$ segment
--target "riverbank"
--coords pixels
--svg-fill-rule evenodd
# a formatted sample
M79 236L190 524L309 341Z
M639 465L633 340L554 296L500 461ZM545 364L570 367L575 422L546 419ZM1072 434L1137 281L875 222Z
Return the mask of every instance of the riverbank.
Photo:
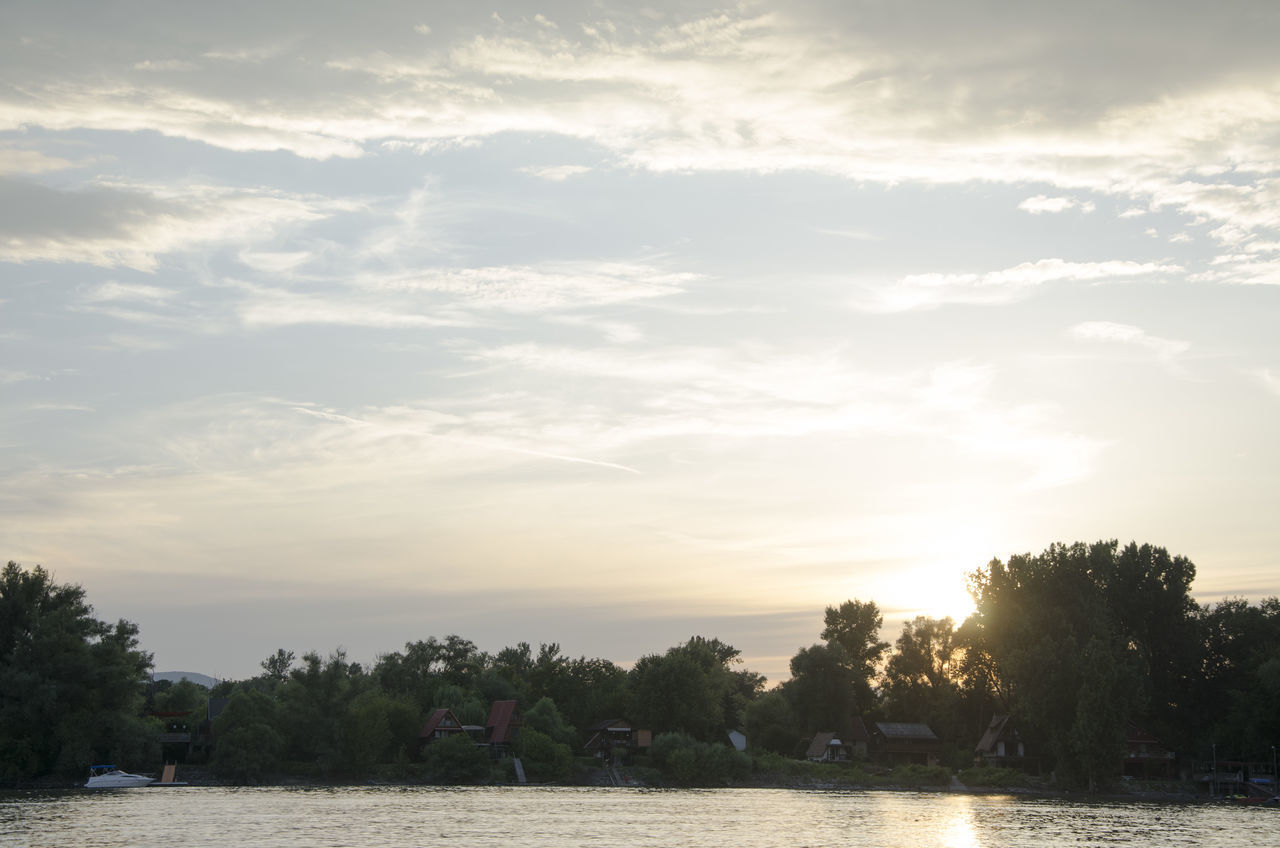
M891 782L887 774L876 780L849 779L851 775L827 775L827 780L811 774L806 775L753 772L748 778L723 788L885 792L898 793L959 794L977 796L1011 796L1069 801L1164 803L1219 803L1225 800L1197 793L1193 783L1163 782L1159 784L1130 783L1096 793L1058 789L1042 781L1035 785L969 786L954 778L944 785L915 782ZM637 789L704 788L709 787L679 787L664 779L657 770L646 767L620 767L616 771L621 783L615 783L607 769L579 767L571 780L537 785L586 788L618 786ZM320 788L457 786L412 779L397 779L385 776L359 780L329 780L298 774L271 774L252 786L279 788ZM214 787L229 788L244 786L221 778L206 766L179 766L176 779L192 787ZM4 788L26 790L63 790L81 788L84 781L47 777ZM461 785L515 787L522 785L511 780Z

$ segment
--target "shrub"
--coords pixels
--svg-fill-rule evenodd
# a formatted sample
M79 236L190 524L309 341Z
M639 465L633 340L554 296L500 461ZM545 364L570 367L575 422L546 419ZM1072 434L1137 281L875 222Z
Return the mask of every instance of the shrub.
M746 779L751 773L751 759L744 754L726 745L695 741L689 734L677 733L667 733L656 736L650 749L650 756L668 782L682 786L722 786Z
M491 762L487 748L477 745L467 734L455 734L430 744L424 754L424 775L429 782L449 784L470 784L489 781Z
M1024 787L1030 784L1026 773L1010 768L987 766L979 766L963 770L959 775L959 780L967 786L996 787Z
M949 785L951 778L950 770L942 766L927 766L914 764L896 766L890 774L888 780L889 784L914 787L925 786L944 786Z

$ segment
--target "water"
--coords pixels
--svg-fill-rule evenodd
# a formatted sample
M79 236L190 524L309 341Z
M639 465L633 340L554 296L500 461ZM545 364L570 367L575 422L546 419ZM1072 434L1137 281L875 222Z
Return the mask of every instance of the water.
M0 794L0 844L32 848L82 846L88 848L226 846L337 848L372 846L379 848L577 846L680 848L974 848L1098 846L1280 846L1280 811L1208 805L1067 802L1063 800L953 794L763 789L703 790L649 790L593 788L338 788L316 789L187 787L183 788Z

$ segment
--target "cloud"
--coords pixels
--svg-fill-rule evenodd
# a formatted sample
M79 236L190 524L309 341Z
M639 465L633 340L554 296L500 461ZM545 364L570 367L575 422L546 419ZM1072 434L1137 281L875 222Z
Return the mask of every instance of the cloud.
M1117 28L1092 26L1043 6L962 15L930 6L914 29L873 3L850 8L815 1L761 13L757 7L600 8L589 15L566 8L504 14L439 10L439 20L387 29L377 14L310 16L302 28L271 11L245 8L235 30L208 19L194 32L183 14L158 14L147 32L182 28L185 56L157 55L119 23L91 19L57 25L60 39L79 32L80 53L70 62L53 47L58 38L30 36L0 66L13 85L0 92L0 130L154 132L238 152L283 150L308 159L358 158L407 148L426 155L516 134L577 140L596 146L620 167L661 172L816 172L862 183L948 185L985 182L1035 188L1019 207L1033 214L1092 211L1094 200L1076 201L1074 193L1116 197L1128 211L1168 209L1210 228L1213 239L1232 248L1278 234L1275 148L1280 139L1280 66L1262 33L1275 32L1276 13L1254 6L1216 17L1185 5L1174 12L1139 2L1106 12ZM121 244L81 249L70 243L5 248L17 262L51 253L79 253L86 261L139 267L148 260ZM567 180L585 166L529 167L543 179ZM1195 43L1196 62L1175 62L1169 44ZM188 73L186 55L219 65L217 73ZM57 165L25 158L12 164L27 173ZM34 12L26 23L35 33L50 25ZM1224 282L1257 281L1244 269Z
M1071 337L1082 342L1117 344L1135 347L1148 353L1160 361L1172 366L1176 364L1177 359L1191 349L1191 343L1184 341L1167 339L1150 335L1139 327L1127 324L1104 321L1091 321L1074 325L1068 332Z
M4 385L37 380L42 380L46 378L24 371L0 368L0 385Z
M1051 197L1044 195L1037 195L1026 199L1019 204L1018 208L1031 214L1058 213L1073 209L1078 209L1083 213L1087 214L1095 211L1095 204L1091 201L1079 201L1070 197Z
M344 204L263 189L244 189L207 185L169 186L101 183L79 191L55 189L29 182L0 179L0 261L82 263L104 267L125 267L143 271L154 271L162 255L221 243L250 244L269 237L281 227L320 220Z
M1112 260L1093 262L1070 262L1057 257L1022 264L997 271L978 273L930 273L907 275L891 285L866 284L850 303L855 309L887 312L933 308L949 303L996 304L1012 302L1043 285L1066 282L1084 282L1095 284L1120 280L1134 280L1178 273L1183 270L1181 266L1167 263Z
M74 167L75 163L60 157L51 156L36 150L0 147L0 177L7 175L37 174Z
M1262 368L1251 372L1265 388L1273 394L1280 396L1280 374L1275 374L1268 368Z
M588 429L574 428L568 444L595 445L598 452L635 450L639 444L676 439L792 438L822 436L848 438L907 437L951 443L962 453L1002 459L1031 472L1018 484L1035 488L1063 485L1089 476L1105 445L1088 437L1057 431L1052 409L1025 404L1007 407L992 400L994 374L989 367L956 362L921 372L878 375L852 369L838 349L804 354L750 346L725 349L684 348L649 354L641 350L589 349L523 344L479 349L468 347L459 351L471 361L542 376L554 385L598 385L601 396L620 398L610 419L595 409L584 421ZM565 412L546 411L559 424Z
M589 173L592 169L588 166L572 165L561 165L559 166L531 166L520 169L521 171L546 180L560 182L585 173Z
M245 324L258 327L323 324L391 328L491 326L502 315L569 313L587 308L629 303L680 294L700 276L640 264L576 262L528 266L499 266L476 268L429 268L401 274L361 272L352 278L303 291L241 281L233 286L242 295L238 311ZM596 325L607 334L621 325L605 320Z

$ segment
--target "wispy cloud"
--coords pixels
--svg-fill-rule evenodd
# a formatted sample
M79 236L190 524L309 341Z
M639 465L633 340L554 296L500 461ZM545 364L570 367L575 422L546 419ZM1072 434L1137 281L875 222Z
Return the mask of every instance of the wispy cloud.
M29 183L0 181L0 201L12 210L23 209L20 217L14 211L0 222L0 261L21 263L37 261L75 263L153 271L162 255L221 243L250 244L268 238L280 227L320 220L343 203L264 190L249 190L207 185L159 186L105 183L83 191L63 191Z
M1080 342L1112 344L1134 347L1145 352L1167 366L1176 369L1179 357L1191 350L1191 342L1168 339L1151 335L1139 327L1128 324L1105 321L1082 322L1070 328L1069 335Z
M1044 195L1038 195L1024 199L1017 208L1032 214L1059 213L1075 209L1087 214L1095 211L1095 205L1093 201L1080 201L1071 197L1060 196L1052 197Z
M1267 390L1280 397L1280 374L1273 373L1272 369L1266 368L1261 368L1252 372L1257 379Z
M935 307L948 303L998 304L1011 302L1044 285L1068 282L1100 283L1149 278L1182 272L1181 266L1169 263L1112 260L1096 262L1069 262L1057 257L1022 264L997 271L974 273L932 273L907 275L891 285L867 284L852 302L854 308L872 311L899 311Z
M561 182L575 176L591 172L591 167L579 165L560 165L558 166L531 166L520 169L525 173L550 181Z

